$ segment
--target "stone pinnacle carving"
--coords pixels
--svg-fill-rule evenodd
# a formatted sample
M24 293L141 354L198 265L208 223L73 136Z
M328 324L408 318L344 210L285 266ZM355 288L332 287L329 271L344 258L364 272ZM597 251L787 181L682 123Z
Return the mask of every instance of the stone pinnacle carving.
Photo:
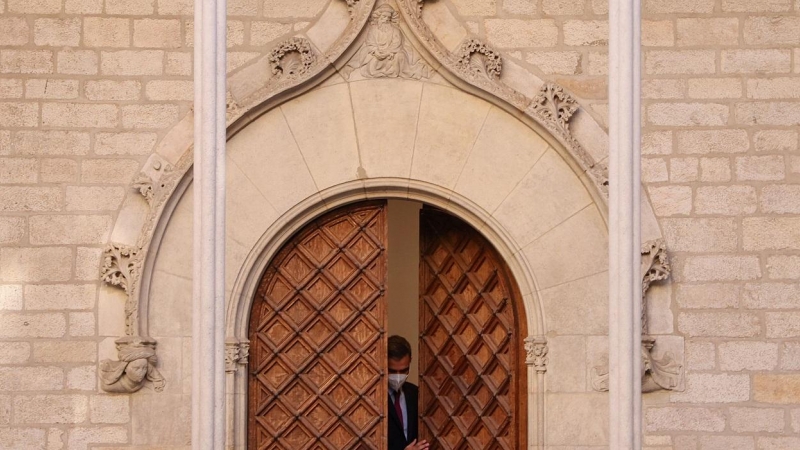
M309 41L303 38L297 37L293 37L283 42L273 49L269 56L269 61L271 66L272 74L278 77L299 77L309 72L316 61L316 56Z
M118 287L124 290L128 296L125 307L126 320L125 324L127 337L136 334L138 318L138 303L135 296L136 282L138 278L138 273L141 267L140 248L111 243L105 248L103 262L101 270L101 279L109 285Z
M548 361L548 347L546 338L542 336L530 336L525 339L524 346L526 353L526 364L534 367L537 372L546 373Z
M162 392L166 381L156 368L157 360L155 352L156 342L152 339L135 336L126 336L115 341L119 360L115 361L109 360L101 360L99 374L101 387L105 392L120 393L132 393L138 391L148 382L152 383L155 391Z
M579 106L576 100L565 91L562 87L552 83L545 83L542 87L529 108L532 112L536 114L546 121L551 123L564 130L568 130L568 122Z
M665 280L669 277L671 270L670 264L666 250L666 242L662 239L658 239L649 241L643 244L641 252L642 258L642 318L642 331L643 335L648 335L647 304L647 299L646 294L653 282Z
M500 54L490 48L479 40L473 38L464 41L456 55L458 59L457 64L461 70L468 73L472 76L478 75L483 76L491 80L495 80L500 77L502 68L502 59Z

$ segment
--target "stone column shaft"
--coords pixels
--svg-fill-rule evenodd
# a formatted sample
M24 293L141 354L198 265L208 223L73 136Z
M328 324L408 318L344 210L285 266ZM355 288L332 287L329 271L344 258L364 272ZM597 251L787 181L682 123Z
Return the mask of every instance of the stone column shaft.
M194 0L194 178L193 257L192 402L192 450L222 449L225 441L224 402L225 375L224 338L225 172L225 155L226 133L225 119L226 61L226 0Z
M641 450L642 411L641 380L641 302L640 161L641 119L640 115L641 53L640 25L641 15L639 0L609 0L609 138L610 144L609 175L609 352L610 448L617 450Z

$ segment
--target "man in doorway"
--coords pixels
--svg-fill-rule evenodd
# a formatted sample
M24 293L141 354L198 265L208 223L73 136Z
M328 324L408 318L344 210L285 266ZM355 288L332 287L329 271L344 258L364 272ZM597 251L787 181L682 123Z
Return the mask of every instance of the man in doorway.
M418 441L418 387L412 383L406 382L409 372L411 360L411 347L408 341L401 336L393 335L388 338L388 346L387 350L388 358L389 407L388 434L388 450L426 450L430 447L426 440Z

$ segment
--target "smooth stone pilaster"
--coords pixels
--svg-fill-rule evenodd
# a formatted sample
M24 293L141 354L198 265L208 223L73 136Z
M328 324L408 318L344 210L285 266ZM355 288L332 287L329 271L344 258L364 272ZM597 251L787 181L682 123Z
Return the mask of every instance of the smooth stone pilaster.
M632 0L609 0L609 145L610 149L609 164L609 359L610 366L609 391L610 422L609 427L610 448L617 450L641 449L642 434L641 359L641 285L640 264L641 260L640 201L640 111L641 19L640 2Z
M225 226L225 156L226 134L225 119L226 95L226 0L195 0L194 41L194 91L194 189L193 248L192 369L192 450L222 449L225 443L224 396L225 383L224 344L224 291Z

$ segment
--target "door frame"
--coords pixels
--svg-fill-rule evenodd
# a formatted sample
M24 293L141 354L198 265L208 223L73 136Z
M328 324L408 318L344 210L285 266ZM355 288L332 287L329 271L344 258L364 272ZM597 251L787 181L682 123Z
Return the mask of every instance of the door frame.
M356 180L326 189L294 206L269 227L250 251L239 270L228 297L226 313L226 448L247 449L248 391L247 358L249 346L248 337L249 318L259 281L270 262L295 233L322 214L347 204L373 199L401 199L417 201L439 208L461 219L483 235L507 265L518 286L522 306L518 308L519 320L527 325L528 335L525 341L543 340L545 331L544 319L535 278L524 257L514 245L514 241L496 221L466 198L447 189L427 183L392 178ZM534 367L531 358L527 358L527 409L528 447L540 448L544 443L544 383L543 374Z

